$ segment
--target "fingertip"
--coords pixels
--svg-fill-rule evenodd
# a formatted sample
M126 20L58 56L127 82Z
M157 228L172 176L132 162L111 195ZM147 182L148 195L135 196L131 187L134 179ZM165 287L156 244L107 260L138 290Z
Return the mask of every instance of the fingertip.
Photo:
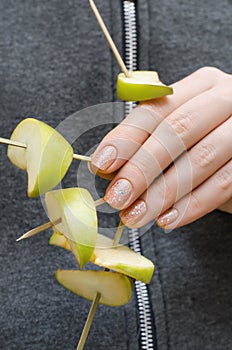
M107 145L100 149L97 149L93 155L92 154L91 160L92 166L100 170L101 171L105 171L113 164L117 157L117 149L113 146L111 145Z
M121 210L120 217L123 223L127 226L131 228L137 228L142 226L142 220L143 220L147 210L147 208L146 204L144 200L138 200L128 208L122 211Z
M175 228L177 224L176 221L177 221L179 217L179 213L177 209L173 207L174 208L169 209L165 212L156 218L156 224L161 228L167 230Z

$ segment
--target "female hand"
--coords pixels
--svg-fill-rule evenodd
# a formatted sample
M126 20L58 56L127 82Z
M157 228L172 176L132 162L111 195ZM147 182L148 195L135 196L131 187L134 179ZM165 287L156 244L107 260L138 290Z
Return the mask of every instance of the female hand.
M130 227L141 227L156 218L159 226L170 229L190 223L218 207L232 198L232 76L212 67L206 67L200 69L184 79L173 84L174 95L142 103L137 107L114 129L104 138L92 157L92 164L99 169L100 173L108 174L117 171L116 175L108 187L104 198L112 207L122 210L120 215L123 222Z

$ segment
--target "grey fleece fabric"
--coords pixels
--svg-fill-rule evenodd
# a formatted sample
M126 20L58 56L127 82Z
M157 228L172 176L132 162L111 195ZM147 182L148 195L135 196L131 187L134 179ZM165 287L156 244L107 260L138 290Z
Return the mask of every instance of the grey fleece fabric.
M29 115L44 121L55 127L73 113L87 107L102 103L115 101L115 84L118 68L92 13L87 1L76 0L24 1L0 0L0 136L8 137L18 122ZM67 252L48 245L50 231L19 243L14 240L29 229L48 221L40 199L28 199L26 194L27 182L26 174L9 163L6 156L6 147L0 146L0 206L1 210L0 279L0 348L4 350L75 349L91 303L68 292L56 282L54 275L57 268L76 268L75 259ZM155 317L159 350L232 350L232 224L231 215L216 211L193 223L167 235L154 225L142 238L143 254L155 261L156 271L150 287ZM139 58L140 68L158 70L163 81L170 84L202 66L211 65L231 73L232 41L231 22L232 2L228 0L214 1L167 1L146 0L138 2ZM99 306L85 349L138 350L135 300L134 296L126 306L116 308ZM97 1L98 6L118 46L122 51L123 39L121 16L121 1ZM96 145L110 128L103 125L95 128L76 140L74 147L79 153L86 152ZM117 215L100 215L100 227L116 227ZM77 163L72 165L64 181L64 186L75 186ZM82 118L79 125L73 125L71 138L85 127L86 119ZM103 192L106 182L96 180L96 187L100 196ZM112 123L119 119L107 110ZM97 114L91 109L87 117L97 118Z

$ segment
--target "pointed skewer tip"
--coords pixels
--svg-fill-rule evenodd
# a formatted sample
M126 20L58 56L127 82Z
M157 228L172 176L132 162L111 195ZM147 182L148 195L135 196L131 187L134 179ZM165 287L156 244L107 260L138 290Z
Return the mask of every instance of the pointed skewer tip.
M55 223L51 222L50 221L35 228L28 231L21 236L17 239L16 240L16 241L20 241L22 240L38 234L39 233L44 231L61 222L61 219L59 219L54 222Z

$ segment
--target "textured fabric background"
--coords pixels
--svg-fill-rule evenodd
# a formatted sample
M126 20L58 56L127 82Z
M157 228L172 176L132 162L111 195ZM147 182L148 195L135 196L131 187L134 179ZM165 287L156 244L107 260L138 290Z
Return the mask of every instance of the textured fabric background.
M33 116L55 127L65 118L77 111L96 104L115 101L115 83L118 67L89 8L88 1L75 0L25 1L0 0L0 136L8 137L18 122L28 116ZM15 239L26 231L48 220L39 199L28 199L26 195L27 180L25 174L10 164L6 157L6 147L0 146L0 206L1 210L0 279L0 348L4 350L74 349L80 335L90 304L65 290L55 280L54 274L57 268L75 268L76 264L71 255L47 244L51 231L16 244ZM151 286L153 305L155 311L159 350L232 350L232 301L231 297L232 281L232 223L230 215L216 211L197 222L167 235L155 227L143 236L144 254L154 260L157 267ZM163 82L170 83L205 65L213 65L231 73L232 41L231 23L232 1L169 1L146 0L138 2L139 16L140 68L158 69ZM136 335L136 311L133 299L127 306L118 308L99 307L86 347L90 349L138 350ZM96 1L118 46L122 50L121 0L113 1ZM97 144L108 129L100 126L74 143L80 154ZM73 164L64 181L65 186L75 185L77 165ZM101 225L115 225L116 217L110 215L101 217ZM101 181L98 186L101 192L103 186Z
M152 293L154 309L156 313L156 321L159 345L159 350L175 349L192 350L202 349L207 350L215 349L220 350L232 348L232 303L231 299L232 279L232 221L230 215L216 211L194 223L178 230L165 237L159 229L153 228L151 235L147 234L144 238L144 251L149 256L155 257L156 273L152 286ZM163 81L170 83L183 77L203 66L215 66L229 73L232 71L231 59L232 55L232 33L230 29L230 24L232 12L232 1L226 1L173 1L165 0L161 2L151 0L140 3L140 42L143 46L140 52L141 68L149 65L149 69L157 69ZM150 247L153 240L153 253Z

